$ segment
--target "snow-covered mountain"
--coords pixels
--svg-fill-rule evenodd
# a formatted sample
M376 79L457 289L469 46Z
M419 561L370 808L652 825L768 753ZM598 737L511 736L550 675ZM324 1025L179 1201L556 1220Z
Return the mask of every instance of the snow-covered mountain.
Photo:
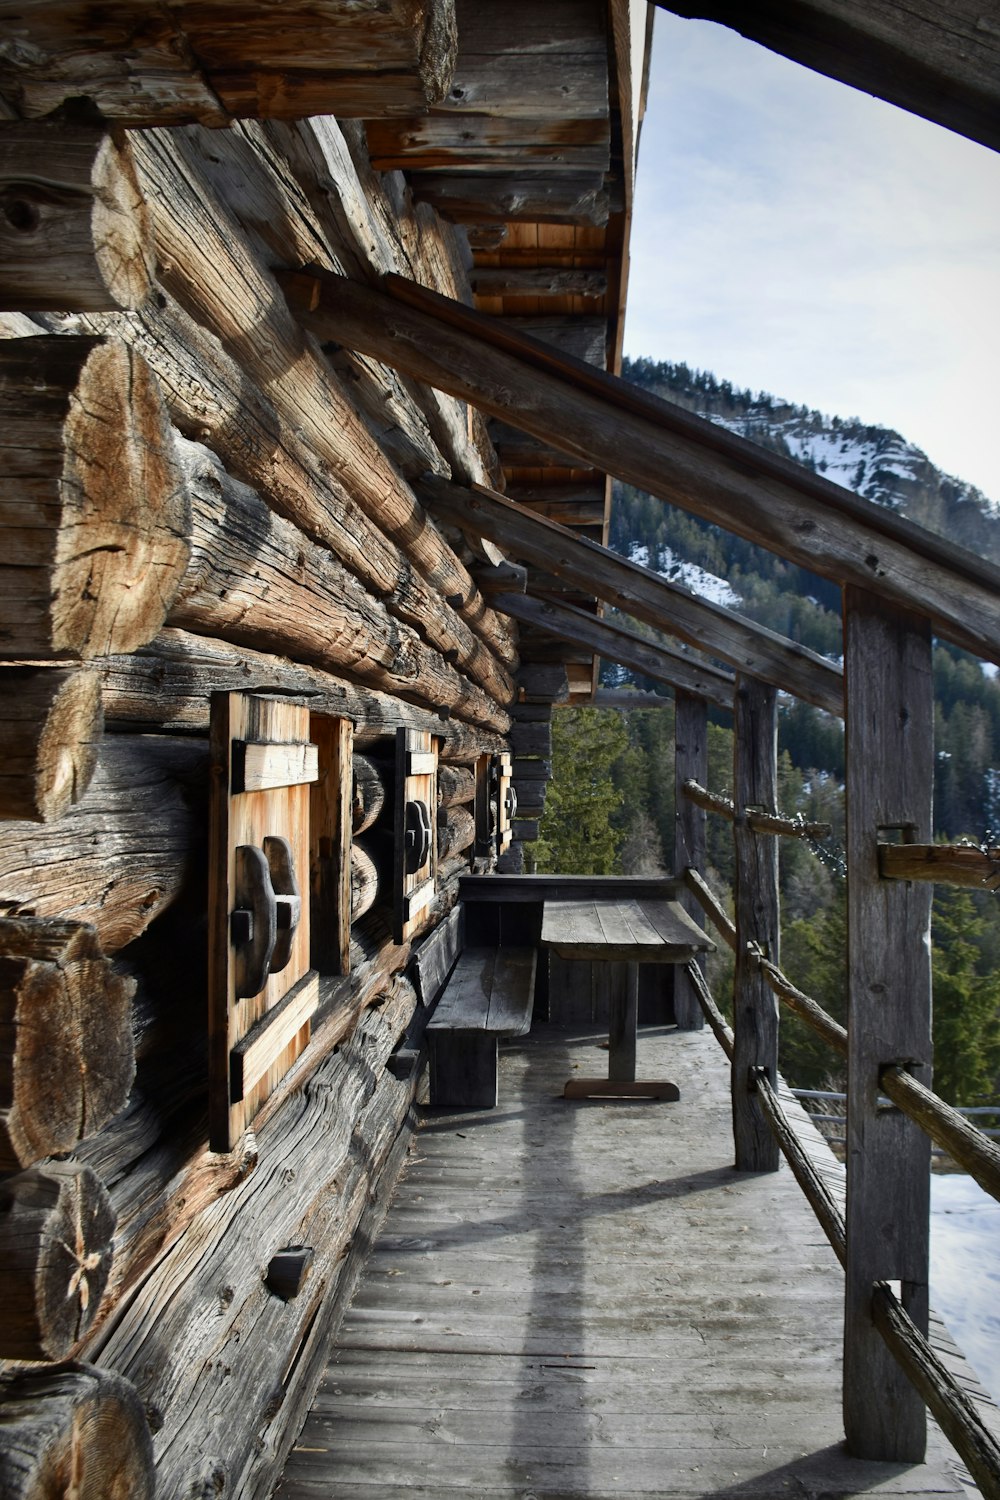
M738 434L787 457L866 498L901 513L917 523L1000 563L1000 507L976 488L937 469L923 451L891 429L870 425L856 418L832 417L766 394L740 390L708 373L690 369L687 365L642 359L625 361L625 378Z

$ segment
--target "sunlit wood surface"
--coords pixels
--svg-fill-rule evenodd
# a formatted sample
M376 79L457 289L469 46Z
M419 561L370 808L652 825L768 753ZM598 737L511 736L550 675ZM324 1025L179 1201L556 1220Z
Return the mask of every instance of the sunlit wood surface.
M853 1461L843 1453L840 1396L842 1273L786 1165L774 1175L746 1176L733 1171L727 1064L711 1033L642 1032L638 1045L643 1068L669 1072L682 1088L679 1103L575 1103L557 1097L573 1071L601 1072L600 1038L539 1029L501 1053L500 1106L494 1111L429 1113L278 1494L281 1500L441 1500L460 1495L482 1500L568 1500L572 1497L788 1497L960 1495L949 1450L936 1438L930 1464L911 1468ZM841 1170L809 1124L802 1126L815 1140L814 1155L835 1188Z

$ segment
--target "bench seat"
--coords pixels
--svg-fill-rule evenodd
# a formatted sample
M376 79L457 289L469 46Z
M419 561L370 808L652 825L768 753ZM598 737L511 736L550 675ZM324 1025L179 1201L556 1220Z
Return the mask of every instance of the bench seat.
M533 1003L536 953L532 947L483 947L463 950L450 976L427 1027L430 1055L430 1105L459 1108L493 1108L497 1102L498 1038L524 1035L530 1028Z

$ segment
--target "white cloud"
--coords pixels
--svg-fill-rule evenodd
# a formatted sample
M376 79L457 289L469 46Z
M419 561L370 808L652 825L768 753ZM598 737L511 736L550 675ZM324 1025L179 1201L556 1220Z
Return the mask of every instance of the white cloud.
M960 137L786 61L717 26L680 20L659 11L632 245L627 351L713 369L720 377L834 413L895 427L942 467L1000 498L1000 449L995 440L995 369L1000 340L1000 157Z

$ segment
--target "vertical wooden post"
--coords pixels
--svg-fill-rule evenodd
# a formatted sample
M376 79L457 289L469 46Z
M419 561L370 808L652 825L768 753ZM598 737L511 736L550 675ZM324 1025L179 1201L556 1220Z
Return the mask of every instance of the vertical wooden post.
M850 1450L861 1458L916 1462L925 1456L926 1409L872 1324L872 1284L878 1279L901 1280L903 1304L918 1327L927 1333L930 1142L921 1130L893 1107L879 1106L879 1068L898 1061L929 1085L931 1068L930 885L879 880L877 857L878 838L929 842L932 835L933 739L933 690L930 622L895 608L860 590L848 587L844 600L846 702L849 997L847 1253L843 1389L846 1436Z
M737 943L734 1011L735 1041L732 1069L733 1119L737 1170L761 1172L778 1170L780 1149L757 1099L754 1080L757 1070L762 1068L773 1085L777 1080L778 1003L755 963L751 945L756 944L776 964L779 960L778 853L775 837L753 833L742 814L747 807L776 811L777 751L776 688L752 678L739 676L734 697L734 769Z
M675 693L675 774L674 873L680 877L688 866L705 875L707 813L683 794L685 780L693 779L702 785L708 785L707 702L703 699L678 689ZM674 1009L676 1022L680 1030L702 1029L704 1018L685 965L677 965L674 972ZM701 908L693 896L684 889L679 898L683 909L700 925L703 919ZM696 961L704 973L705 958L700 954Z

